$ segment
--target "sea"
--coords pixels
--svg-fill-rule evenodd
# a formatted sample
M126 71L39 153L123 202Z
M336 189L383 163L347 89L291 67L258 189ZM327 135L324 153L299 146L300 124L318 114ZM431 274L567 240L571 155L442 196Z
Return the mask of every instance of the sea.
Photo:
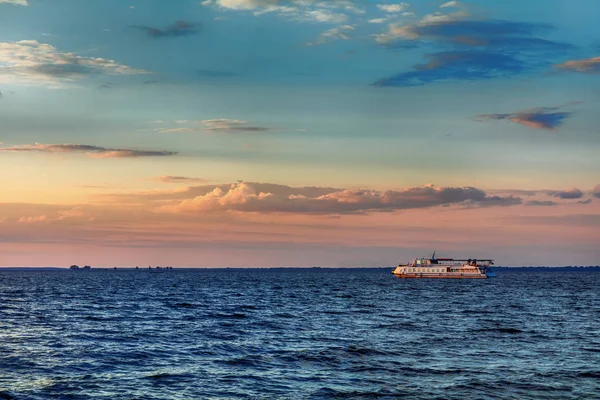
M497 277L483 280L403 280L391 275L391 268L338 269L320 268L292 269L229 269L163 270L161 274L147 270L0 270L0 399L458 399L600 399L600 270L497 269Z

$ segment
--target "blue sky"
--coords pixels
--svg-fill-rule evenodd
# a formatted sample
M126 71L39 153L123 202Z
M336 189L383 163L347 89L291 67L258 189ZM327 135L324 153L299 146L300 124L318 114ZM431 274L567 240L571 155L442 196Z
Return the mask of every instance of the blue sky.
M462 1L374 1L266 0L150 1L0 0L0 147L0 179L10 188L0 200L6 203L37 203L65 205L97 204L99 194L164 190L164 184L152 177L184 177L216 185L235 183L239 180L302 187L365 188L382 192L433 184L443 187L474 187L488 191L536 191L541 197L529 205L549 204L548 192L575 188L581 191L580 201L591 200L573 213L593 215L600 168L597 111L600 101L600 3L594 0Z

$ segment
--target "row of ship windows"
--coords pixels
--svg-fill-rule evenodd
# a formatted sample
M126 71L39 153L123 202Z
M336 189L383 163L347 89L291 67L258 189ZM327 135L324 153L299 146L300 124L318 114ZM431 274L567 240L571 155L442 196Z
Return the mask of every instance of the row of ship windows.
M403 272L445 272L447 271L445 269L429 268L405 268L404 267Z

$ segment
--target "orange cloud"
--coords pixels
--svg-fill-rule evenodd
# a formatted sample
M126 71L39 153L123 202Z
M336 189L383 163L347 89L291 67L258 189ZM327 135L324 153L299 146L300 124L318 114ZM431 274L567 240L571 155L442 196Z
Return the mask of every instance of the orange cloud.
M591 74L596 73L600 73L600 57L593 57L593 58L577 60L571 60L561 64L555 65L555 67L560 69L574 71L574 72L589 73Z
M169 176L163 175L165 176L158 176L151 179L162 183L204 183L208 182L208 180L200 178L193 177L177 176Z
M47 220L47 216L45 215L39 215L41 216L36 216L22 217L17 220L18 223L33 223L44 222Z

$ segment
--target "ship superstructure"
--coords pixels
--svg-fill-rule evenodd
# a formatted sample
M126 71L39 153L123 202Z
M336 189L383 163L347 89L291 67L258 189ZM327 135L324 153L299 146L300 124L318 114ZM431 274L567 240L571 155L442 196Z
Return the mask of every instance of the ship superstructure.
M392 272L396 276L402 278L451 278L466 279L471 278L480 279L484 279L495 275L489 272L488 268L495 263L490 259L464 259L442 258L435 258L435 251L431 258L415 258L410 263L398 265Z

